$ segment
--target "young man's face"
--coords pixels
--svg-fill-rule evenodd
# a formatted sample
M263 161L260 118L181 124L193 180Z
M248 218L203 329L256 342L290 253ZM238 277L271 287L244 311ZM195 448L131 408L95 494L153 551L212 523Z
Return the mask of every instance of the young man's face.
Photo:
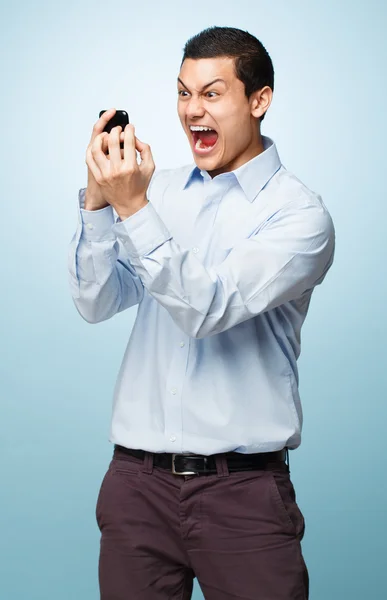
M207 171L213 177L221 173L234 170L258 154L263 150L257 118L264 113L271 101L271 88L265 87L261 101L260 94L253 94L249 100L245 95L244 84L235 76L234 59L225 57L206 59L186 59L182 64L178 78L178 114L191 146L195 162L199 168ZM208 133L190 130L190 126L205 126L216 130Z

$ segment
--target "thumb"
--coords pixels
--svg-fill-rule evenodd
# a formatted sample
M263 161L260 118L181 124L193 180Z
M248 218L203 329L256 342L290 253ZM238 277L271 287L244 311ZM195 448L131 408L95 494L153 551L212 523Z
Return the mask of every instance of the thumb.
M146 170L150 170L154 167L154 163L152 153L150 147L150 145L143 142L137 137L135 135L135 144L136 150L140 151L141 158L141 162L139 166Z

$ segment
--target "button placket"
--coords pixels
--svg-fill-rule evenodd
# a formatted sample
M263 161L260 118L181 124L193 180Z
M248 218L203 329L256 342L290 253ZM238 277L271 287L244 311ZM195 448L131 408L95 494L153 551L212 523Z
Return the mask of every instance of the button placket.
M182 445L183 441L181 436L182 428L181 414L182 392L187 365L189 345L177 337L178 341L174 343L175 349L166 384L165 435L166 433L168 444L172 443L174 447L166 450L172 452L179 452L179 444Z
M200 247L194 245L191 250L201 256L201 261L205 267L211 261L208 252L214 232L215 223L219 207L222 199L232 185L232 179L228 177L226 182L225 178L221 180L213 179L204 182L204 189L205 199L195 221L192 240L200 240Z

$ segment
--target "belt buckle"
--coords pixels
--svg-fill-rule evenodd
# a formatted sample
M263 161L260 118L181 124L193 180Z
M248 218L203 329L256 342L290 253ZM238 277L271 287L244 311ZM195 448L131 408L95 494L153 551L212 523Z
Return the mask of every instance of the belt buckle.
M172 472L173 474L182 475L194 475L198 474L194 471L189 471L177 472L175 468L175 457L179 455L180 456L185 456L184 454L178 453L172 453ZM185 455L188 456L190 455Z

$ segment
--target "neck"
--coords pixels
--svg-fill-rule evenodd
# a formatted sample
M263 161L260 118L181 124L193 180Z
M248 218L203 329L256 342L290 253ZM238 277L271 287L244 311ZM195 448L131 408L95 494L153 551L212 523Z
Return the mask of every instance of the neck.
M232 171L240 167L247 162L264 151L263 141L259 129L257 135L253 141L250 145L241 155L236 158L229 164L214 170L208 171L209 175L213 178L219 174Z

